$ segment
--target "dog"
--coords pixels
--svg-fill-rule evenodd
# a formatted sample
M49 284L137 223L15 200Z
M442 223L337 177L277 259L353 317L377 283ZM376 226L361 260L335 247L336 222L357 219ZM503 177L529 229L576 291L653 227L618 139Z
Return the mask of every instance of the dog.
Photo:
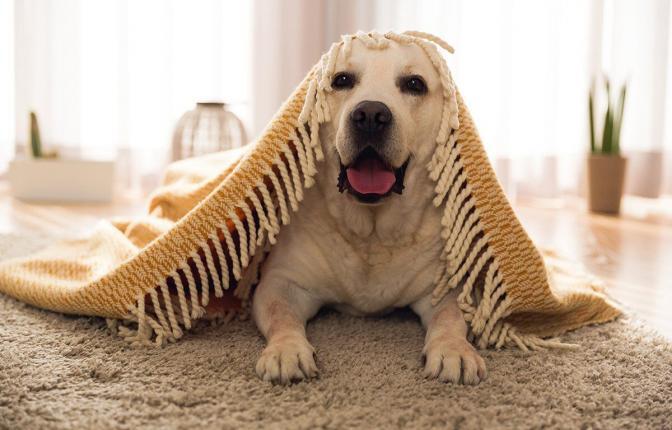
M422 353L425 358L424 375L444 382L477 384L487 377L485 362L467 339L467 327L457 303L457 293L453 290L434 306L431 302L434 278L441 262L441 211L432 204L434 185L428 176L427 167L434 151L442 113L443 94L438 72L420 46L392 43L384 50L369 49L360 41L354 40L348 57L339 56L327 98L332 120L322 125L319 132L325 157L316 176L316 185L307 190L303 206L292 223L285 227L264 264L262 276L253 298L252 315L267 344L256 364L256 372L262 380L285 384L315 377L318 373L313 348L306 336L306 324L324 305L355 315L379 315L408 305L419 316L427 332Z

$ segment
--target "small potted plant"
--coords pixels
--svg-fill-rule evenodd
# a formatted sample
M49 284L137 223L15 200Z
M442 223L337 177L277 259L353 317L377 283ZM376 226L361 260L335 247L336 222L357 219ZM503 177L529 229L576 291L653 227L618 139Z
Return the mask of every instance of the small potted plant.
M591 152L588 158L588 181L589 209L594 212L610 214L619 214L623 191L626 167L626 160L620 153L620 138L627 87L623 83L615 106L612 99L609 80L605 79L606 99L606 111L604 115L603 126L601 132L601 140L598 141L596 126L595 97L595 89L593 85L589 94L589 115Z
M10 162L8 176L13 196L24 200L35 201L62 202L108 202L112 199L113 187L114 161L95 160L63 157L55 150L45 150L42 144L37 117L34 112L30 112L29 142L28 147L29 156L23 157L18 157Z

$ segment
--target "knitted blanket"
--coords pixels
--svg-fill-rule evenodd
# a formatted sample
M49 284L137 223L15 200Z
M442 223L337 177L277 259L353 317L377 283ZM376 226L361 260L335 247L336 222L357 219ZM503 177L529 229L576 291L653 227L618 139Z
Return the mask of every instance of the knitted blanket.
M30 256L0 263L0 291L37 307L70 314L93 315L121 321L118 332L131 343L160 344L179 339L198 319L215 312L228 317L246 313L267 252L272 252L277 234L301 205L305 188L312 186L323 156L319 133L320 125L330 120L328 96L337 55L348 55L352 41L359 40L369 49L386 49L391 43L420 45L440 75L444 100L442 121L427 174L436 183L434 205L443 210L442 231L435 232L445 240L441 270L435 277L434 302L438 302L450 289L461 288L458 303L469 326L469 338L479 347L515 345L523 349L563 345L552 337L587 324L604 322L619 316L619 311L590 280L545 260L524 231L498 183L466 105L459 94L439 48L453 52L450 46L434 36L418 32L380 34L359 32L335 43L287 100L258 140L242 149L178 162L169 167L163 185L153 194L147 217L127 222L102 223L89 238L62 242Z

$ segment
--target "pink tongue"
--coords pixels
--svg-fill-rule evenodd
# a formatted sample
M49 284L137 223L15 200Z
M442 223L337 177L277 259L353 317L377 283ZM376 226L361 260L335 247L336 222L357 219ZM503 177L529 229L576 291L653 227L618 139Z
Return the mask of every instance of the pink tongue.
M356 163L353 167L349 167L346 172L348 180L353 189L361 194L385 194L390 190L396 181L394 173L386 168L381 161L375 158L367 158Z

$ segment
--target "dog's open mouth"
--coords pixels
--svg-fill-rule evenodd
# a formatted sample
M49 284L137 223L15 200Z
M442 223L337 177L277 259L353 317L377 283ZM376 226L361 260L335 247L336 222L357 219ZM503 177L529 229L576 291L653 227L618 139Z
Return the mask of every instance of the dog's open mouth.
M410 158L400 167L395 169L391 166L371 147L367 147L358 156L353 163L348 166L341 165L341 169L338 180L339 191L348 191L361 202L366 203L374 203L394 192L401 194L404 187L404 181L405 171Z

